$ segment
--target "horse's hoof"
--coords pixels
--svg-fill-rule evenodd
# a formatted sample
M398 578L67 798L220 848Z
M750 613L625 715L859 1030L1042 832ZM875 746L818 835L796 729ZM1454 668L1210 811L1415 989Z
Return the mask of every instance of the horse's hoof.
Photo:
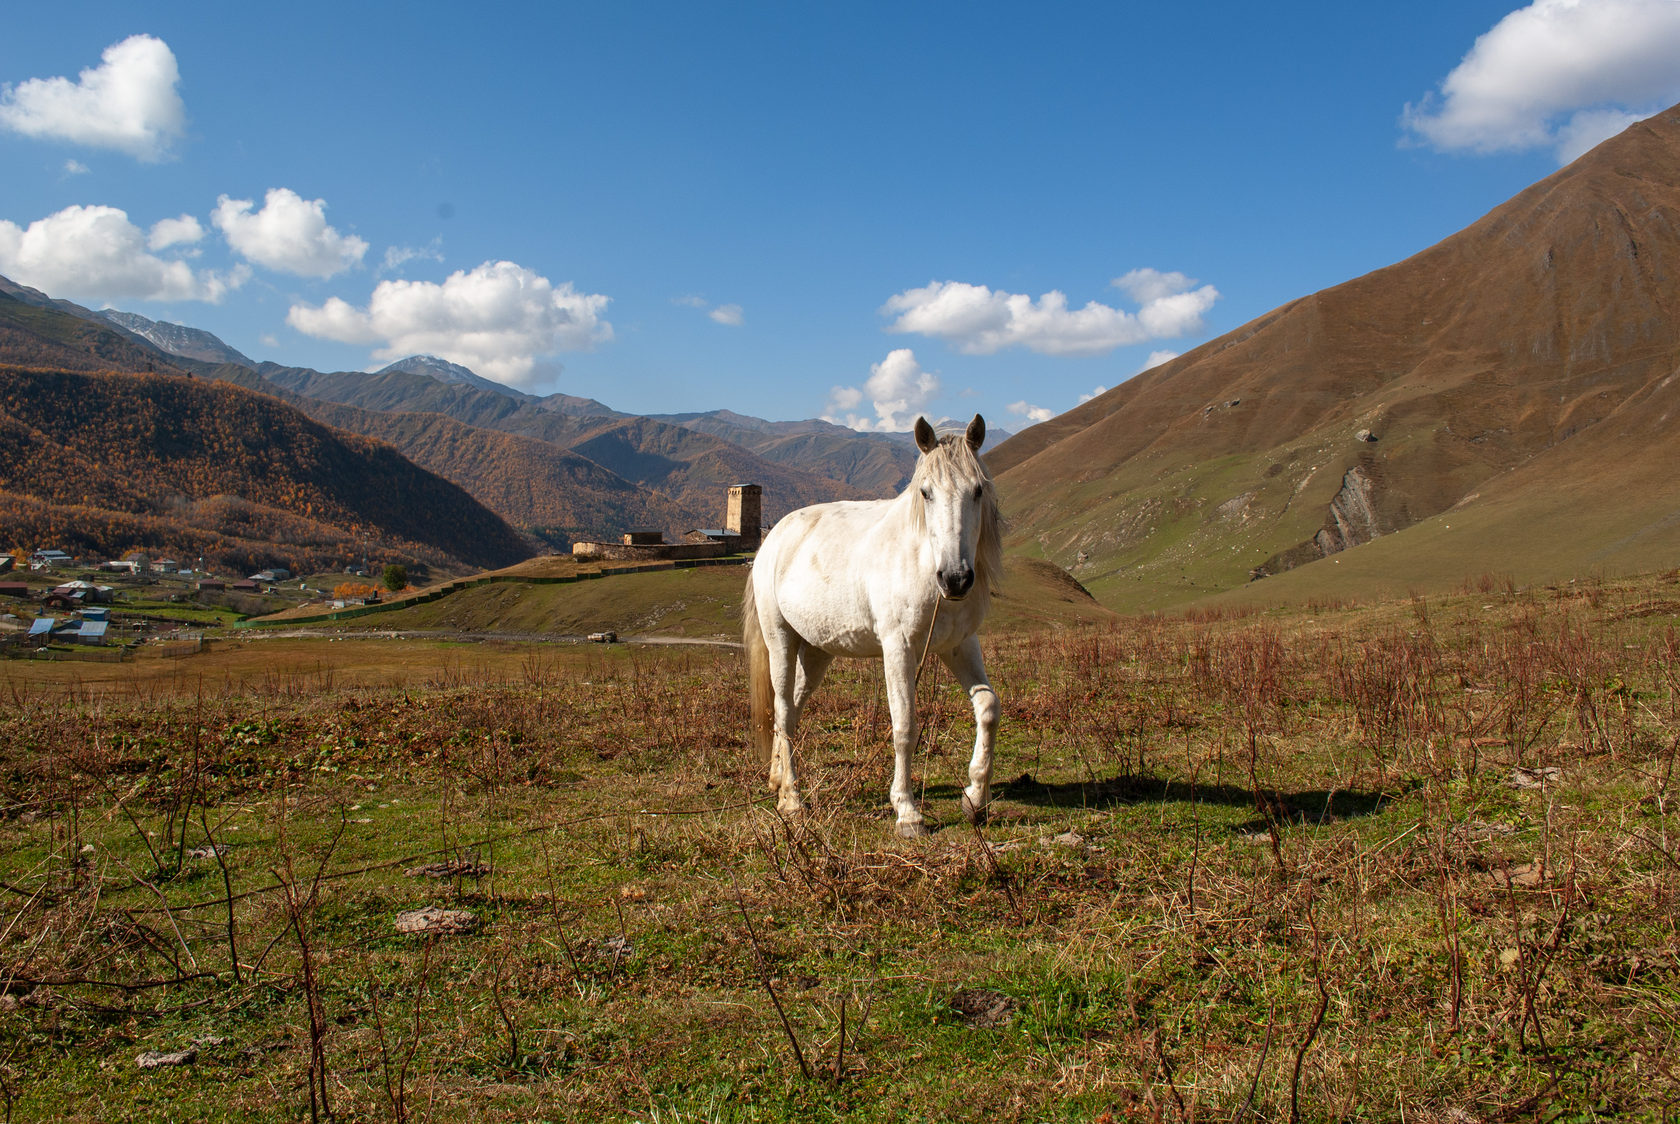
M783 801L777 803L777 813L786 818L792 819L804 816L805 808L802 802L795 800L791 802Z
M970 796L965 792L961 800L961 810L970 823L979 826L985 825L989 819L989 804L976 804Z
M909 839L924 838L929 834L929 830L924 822L920 821L913 822L899 822L896 826L896 832L899 837Z

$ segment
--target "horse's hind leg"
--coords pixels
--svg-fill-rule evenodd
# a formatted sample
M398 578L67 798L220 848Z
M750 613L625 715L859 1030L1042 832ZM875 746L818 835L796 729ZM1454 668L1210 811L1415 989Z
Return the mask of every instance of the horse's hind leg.
M790 633L770 644L770 667L775 696L774 735L768 780L770 789L778 795L777 808L783 815L796 815L803 811L791 745L803 709L833 658Z
M998 698L986 677L979 640L971 636L942 659L971 697L976 721L976 740L969 768L969 783L962 798L962 811L972 823L985 823L990 801L990 782L993 769L995 738L999 714Z
M795 682L790 717L790 730L798 724L808 700L822 680L835 656L803 641L797 654Z
M772 755L769 781L771 790L778 794L778 810L785 815L793 815L803 811L793 759L792 742L805 706L834 657L800 640L793 655L792 667L786 671L791 688L787 695L778 687L776 734Z

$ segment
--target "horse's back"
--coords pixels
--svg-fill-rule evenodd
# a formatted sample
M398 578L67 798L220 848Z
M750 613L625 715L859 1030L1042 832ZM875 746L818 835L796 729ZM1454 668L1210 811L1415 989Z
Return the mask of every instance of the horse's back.
M779 520L767 535L753 564L761 620L773 614L811 644L838 655L877 655L880 651L870 587L881 580L882 554L877 532L890 510L893 501L837 501L800 508Z

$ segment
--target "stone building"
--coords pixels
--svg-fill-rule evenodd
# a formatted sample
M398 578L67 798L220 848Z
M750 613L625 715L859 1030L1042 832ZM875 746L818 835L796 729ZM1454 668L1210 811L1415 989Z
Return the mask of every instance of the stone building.
M626 561L648 561L720 557L745 551L755 551L760 544L762 535L762 487L755 484L732 485L728 493L725 527L718 529L700 529L687 531L681 543L666 543L661 532L638 530L624 532L618 542L579 541L572 544L573 556L580 559Z

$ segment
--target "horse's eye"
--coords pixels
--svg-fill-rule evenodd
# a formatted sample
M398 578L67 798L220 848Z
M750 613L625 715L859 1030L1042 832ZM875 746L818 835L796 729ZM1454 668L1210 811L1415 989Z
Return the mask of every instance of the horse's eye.
M931 501L932 495L931 488L927 487L923 487L920 492L925 500Z
M977 500L981 499L983 494L983 484L976 484L974 491L974 498Z

